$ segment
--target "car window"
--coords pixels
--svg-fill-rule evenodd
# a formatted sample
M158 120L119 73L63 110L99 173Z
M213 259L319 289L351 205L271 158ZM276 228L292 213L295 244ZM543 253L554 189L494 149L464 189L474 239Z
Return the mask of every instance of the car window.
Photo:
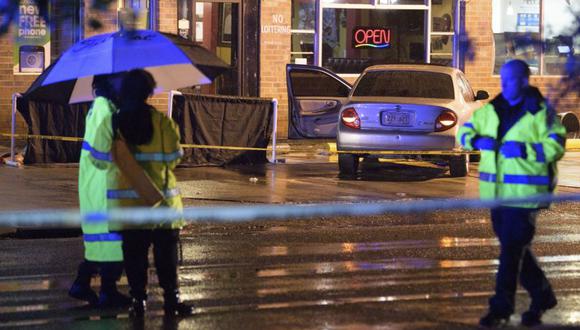
M350 91L350 89L341 82L333 77L323 72L308 70L292 70L290 73L290 77L292 85L294 97L314 97L316 96L347 97Z
M450 75L443 73L419 71L369 71L362 76L352 96L378 96L401 97L429 98L450 99L454 99L454 88L452 79Z
M470 85L466 79L463 74L458 74L458 84L465 101L470 102L474 102L475 98L474 93Z

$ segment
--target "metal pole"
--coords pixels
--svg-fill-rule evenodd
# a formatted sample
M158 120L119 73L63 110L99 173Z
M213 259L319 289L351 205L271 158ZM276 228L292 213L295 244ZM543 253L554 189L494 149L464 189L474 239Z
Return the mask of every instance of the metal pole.
M12 102L11 125L11 135L10 156L10 160L5 163L10 166L18 166L18 164L15 159L15 131L16 121L17 101L20 96L21 98L21 93L14 93L12 96Z
M21 95L18 93L14 93L12 96L12 103L11 124L11 145L10 150L11 156L10 158L12 162L15 162L15 134L16 118L17 100Z
M176 95L183 95L181 92L173 90L172 89L169 93L168 98L168 109L167 116L170 118L172 118L173 105L173 97Z
M273 107L273 118L272 139L272 156L271 163L276 163L277 161L277 154L276 156L277 148L276 144L277 142L277 136L276 138L277 133L277 129L278 109L278 101L275 97L272 101Z

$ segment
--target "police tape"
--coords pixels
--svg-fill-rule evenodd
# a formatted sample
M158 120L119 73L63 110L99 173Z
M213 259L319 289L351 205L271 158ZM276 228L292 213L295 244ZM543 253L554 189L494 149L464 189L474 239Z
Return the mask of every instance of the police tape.
M475 154L479 154L479 151L449 150L347 150L337 150L336 143L330 142L325 144L325 149L329 149L325 153L329 155L344 154L375 155L452 155ZM265 147L251 147L229 146L204 145L200 144L182 144L182 148L201 149L217 149L226 150L249 151L271 151L275 148L271 146ZM84 138L78 137L57 136L33 134L22 134L0 133L0 136L11 138L10 137L29 139L27 138L49 140L72 142L82 142ZM568 139L566 142L566 151L580 151L580 139ZM275 150L284 151L290 151L294 149L301 149L290 145L278 145Z
M571 202L580 202L580 194L556 195L544 194L523 198L498 199L492 200L468 199L432 199L416 201L405 201L397 200L376 202L346 203L324 203L292 205L284 204L278 204L235 206L190 207L180 211L169 208L124 208L111 210L106 212L82 214L77 210L52 210L4 211L0 212L0 226L10 227L51 226L78 226L82 221L91 222L109 221L131 225L160 224L182 219L189 223L236 223L260 220L269 220L306 219L324 216L367 216L387 214L392 213L403 214L472 209L484 209L493 208L504 205L513 206L530 203L537 204Z
M21 138L26 139L35 139L50 140L72 142L82 142L84 138L80 137L52 136L48 135L30 134L20 134L0 133L0 136L9 137ZM193 148L216 149L235 150L258 151L265 151L272 150L272 148L243 147L233 146L217 146L211 145L189 144L182 144L181 146L184 148Z
M0 136L9 137L22 138L26 139L31 138L35 139L52 140L60 141L75 142L82 142L84 138L78 137L54 136L47 135L29 134L16 134L4 133L0 133Z

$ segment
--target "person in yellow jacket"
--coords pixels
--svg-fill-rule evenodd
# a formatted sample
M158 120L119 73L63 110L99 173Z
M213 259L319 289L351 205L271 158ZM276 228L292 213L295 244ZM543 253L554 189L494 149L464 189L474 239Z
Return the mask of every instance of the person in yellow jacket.
M79 164L78 192L81 213L102 212L107 211L107 178L112 172L112 163L110 151L113 138L112 129L112 116L118 110L115 104L116 98L115 77L110 75L103 75L94 77L93 84L94 93L96 97L86 118L85 125L85 131ZM96 218L83 221L82 226L85 254L85 260L79 265L77 277L69 291L69 295L74 298L87 301L92 305L97 305L101 307L114 307L129 306L130 298L117 292L116 283L119 279L123 270L122 239L119 234L110 232L108 222L101 219ZM90 287L91 277L99 272L101 276L101 288L99 297Z
M158 207L169 207L181 210L183 206L173 171L183 155L178 127L173 121L148 104L147 100L153 93L156 84L151 74L141 69L136 69L127 73L122 81L120 97L121 103L119 112L114 119L117 138L123 137L135 158L154 184L164 194L164 199ZM179 295L177 272L179 230L183 225L182 220L151 225L122 225L123 249L125 267L133 303L131 314L137 317L143 316L146 308L147 290L148 250L152 244L159 285L164 289L164 311L167 316L186 315L193 313L193 307L180 302ZM118 176L110 182L107 194L110 204L119 207L130 207L145 206L144 202L123 174L118 171Z
M565 149L565 129L556 118L554 110L548 105L537 88L529 86L530 71L527 64L520 60L511 60L500 69L502 93L489 103L475 111L471 119L460 128L457 138L466 150L481 150L479 169L480 195L484 199L507 198L523 198L552 192L556 185L556 162L563 156ZM548 206L538 203L507 204L491 210L491 218L494 231L500 242L499 268L497 272L495 294L489 301L489 310L480 320L480 325L486 327L495 327L507 322L514 311L515 299L518 277L521 285L527 290L531 298L531 303L528 310L522 314L521 323L525 326L533 326L541 324L542 313L556 306L557 301L551 286L531 250L531 245L535 231L537 213L539 209Z

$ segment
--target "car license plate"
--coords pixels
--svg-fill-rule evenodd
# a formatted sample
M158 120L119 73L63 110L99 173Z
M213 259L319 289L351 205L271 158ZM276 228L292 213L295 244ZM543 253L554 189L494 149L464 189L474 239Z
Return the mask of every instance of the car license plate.
M414 117L414 113L410 112L398 111L385 111L382 115L382 124L386 126L398 126L405 127L413 125Z

